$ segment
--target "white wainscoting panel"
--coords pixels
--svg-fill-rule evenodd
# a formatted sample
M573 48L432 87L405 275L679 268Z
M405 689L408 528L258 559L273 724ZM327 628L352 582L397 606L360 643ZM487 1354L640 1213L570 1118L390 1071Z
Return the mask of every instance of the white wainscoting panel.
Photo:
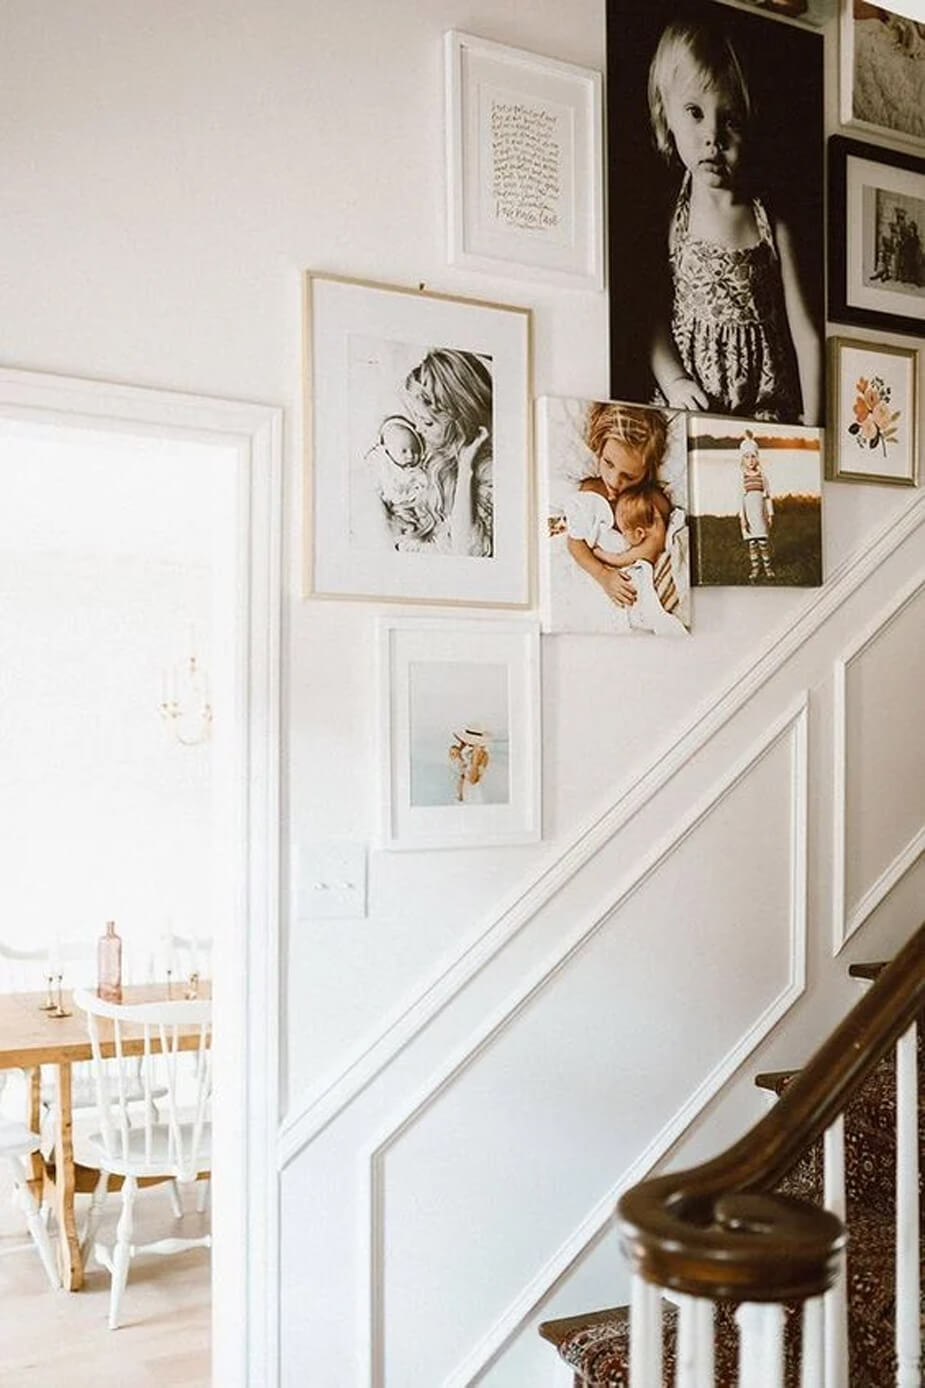
M417 1383L456 1388L472 1383L606 1224L620 1191L646 1173L801 993L805 977L807 709L803 695L625 876L507 1002L394 1119L360 1158L361 1260L369 1266L363 1335L369 1388Z
M294 1098L280 1127L279 1163L282 1170L379 1075L445 1005L529 922L586 863L698 753L798 651L804 648L824 625L925 521L925 497L918 497L897 521L896 517L831 573L824 587L808 595L803 613L771 634L757 659L751 658L733 671L715 698L692 710L689 722L664 745L656 748L646 770L603 813L578 826L564 849L557 847L541 870L509 895L462 945L456 961L436 974L413 999L402 1002L379 1030L364 1041L339 1069Z
M920 571L864 629L834 664L834 755L833 952L837 954L903 874L913 865L925 848L925 740L922 717L922 698L925 682L925 579Z

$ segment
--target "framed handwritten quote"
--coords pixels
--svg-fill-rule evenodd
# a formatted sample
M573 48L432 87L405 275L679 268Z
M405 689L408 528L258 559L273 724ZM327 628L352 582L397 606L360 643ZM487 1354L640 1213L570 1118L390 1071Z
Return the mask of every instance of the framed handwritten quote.
M446 88L448 260L453 265L591 290L603 288L602 200L602 82L598 72L450 30L445 37Z

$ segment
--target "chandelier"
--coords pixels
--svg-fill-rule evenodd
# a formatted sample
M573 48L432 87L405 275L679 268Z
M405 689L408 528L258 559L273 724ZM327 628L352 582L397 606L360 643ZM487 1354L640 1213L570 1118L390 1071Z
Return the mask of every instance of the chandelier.
M175 667L162 676L161 700L157 708L165 726L177 742L184 746L195 746L209 740L213 716L206 674L199 666L196 656L192 654L179 673Z

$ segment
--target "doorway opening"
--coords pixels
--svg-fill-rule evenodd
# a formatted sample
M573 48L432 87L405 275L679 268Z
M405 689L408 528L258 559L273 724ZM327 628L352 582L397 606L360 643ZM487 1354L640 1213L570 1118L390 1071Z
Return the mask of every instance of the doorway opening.
M208 1256L201 1251L132 1265L125 1297L125 1329L110 1333L91 1293L98 1274L88 1274L85 1290L55 1295L38 1281L17 1335L35 1318L35 1354L47 1371L50 1343L74 1371L87 1349L87 1380L105 1381L107 1362L124 1369L136 1338L151 1362L163 1355L161 1382L232 1385L277 1382L277 988L280 413L269 408L0 371L0 468L7 499L0 525L0 736L10 774L0 795L0 824L14 852L0 902L11 944L62 936L94 941L108 918L121 923L128 980L157 974L167 936L213 941L215 1046L211 1214L197 1212L193 1195L179 1218L188 1225L211 1223L213 1256L223 1271L210 1302ZM174 1217L163 1186L150 1191L144 1218ZM0 1261L0 1278L25 1274L29 1252ZM204 688L212 718L188 707L175 719L163 707L199 700ZM118 1219L118 1196L103 1217Z

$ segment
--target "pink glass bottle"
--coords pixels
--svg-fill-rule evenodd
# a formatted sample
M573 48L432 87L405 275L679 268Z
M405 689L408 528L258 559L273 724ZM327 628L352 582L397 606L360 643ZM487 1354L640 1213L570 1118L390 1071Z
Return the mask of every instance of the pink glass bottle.
M106 924L106 932L98 941L97 959L98 965L98 996L107 1002L122 1003L122 942L115 929L115 923L109 920Z

